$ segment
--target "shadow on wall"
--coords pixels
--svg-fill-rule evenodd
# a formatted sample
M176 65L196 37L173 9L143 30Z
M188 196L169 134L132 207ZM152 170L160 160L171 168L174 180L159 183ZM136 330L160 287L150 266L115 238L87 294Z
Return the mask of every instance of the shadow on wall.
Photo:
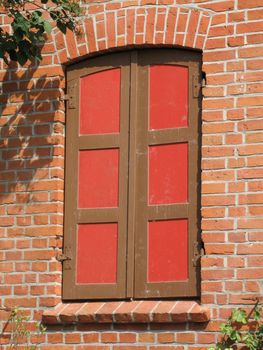
M39 67L33 63L22 69L18 69L15 63L8 67L2 79L2 93L0 99L0 111L1 115L0 122L1 129L0 136L0 145L1 149L0 162L0 204L37 202L38 200L33 191L38 191L45 190L44 184L40 185L38 181L42 179L50 179L49 168L56 165L57 157L63 156L63 137L64 123L63 105L60 98L63 77L56 74L50 76L48 67ZM6 214L19 214L18 212L8 213Z

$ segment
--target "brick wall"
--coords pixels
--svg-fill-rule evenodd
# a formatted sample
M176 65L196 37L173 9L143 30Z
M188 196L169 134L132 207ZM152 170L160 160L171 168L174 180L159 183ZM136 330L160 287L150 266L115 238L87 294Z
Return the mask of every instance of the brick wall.
M39 67L33 63L21 69L14 64L9 67L0 62L1 97L1 126L0 181L1 219L0 234L1 308L2 330L10 313L3 308L19 305L33 318L40 319L43 311L54 308L61 300L61 265L55 258L61 249L63 234L64 142L65 110L61 98L65 84L63 64L99 51L138 45L163 45L195 48L203 50L203 69L206 74L206 85L203 90L202 135L202 236L206 255L202 258L202 304L211 309L211 322L204 324L185 323L175 324L86 324L49 326L47 334L41 337L41 348L47 350L63 349L140 350L201 349L216 341L219 324L229 315L232 306L252 304L254 298L262 295L263 281L263 205L263 93L263 0L228 0L224 1L188 0L150 0L102 1L86 1L86 14L81 23L82 36L76 38L69 34L66 38L55 30L43 50L43 61ZM5 345L8 341L7 328L1 337L1 343ZM8 18L1 16L2 25L8 25Z

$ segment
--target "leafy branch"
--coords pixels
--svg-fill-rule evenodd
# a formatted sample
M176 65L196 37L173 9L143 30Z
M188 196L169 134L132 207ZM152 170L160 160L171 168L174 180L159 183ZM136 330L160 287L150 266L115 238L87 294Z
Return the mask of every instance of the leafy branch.
M207 350L231 350L236 349L236 345L244 345L250 350L258 350L263 349L263 325L261 313L262 313L262 307L259 306L257 302L249 314L243 309L237 309L232 311L231 315L226 323L224 323L220 326L220 330L223 335L222 339L217 343L215 347L211 347Z
M0 29L0 56L7 64L10 60L17 61L23 66L27 60L33 61L35 59L41 62L41 47L45 42L47 38L47 34L50 34L52 30L52 22L65 35L67 30L76 31L77 27L77 19L81 13L81 9L78 0L4 0L0 0L0 5L4 13L10 20L10 26L2 26Z
M30 317L26 316L21 312L19 308L14 308L11 310L11 314L9 320L11 324L11 334L10 343L8 349L9 350L15 350L19 348L19 344L23 343L26 344L24 347L25 350L34 350L38 347L37 346L36 344L30 344L30 339L31 333L29 329L28 328L28 324L30 321ZM46 329L42 324L37 323L36 326L36 335L40 335L45 333Z

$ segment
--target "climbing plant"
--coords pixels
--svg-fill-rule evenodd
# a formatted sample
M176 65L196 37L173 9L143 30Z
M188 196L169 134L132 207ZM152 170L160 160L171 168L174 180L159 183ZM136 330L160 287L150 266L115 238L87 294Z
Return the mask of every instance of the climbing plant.
M210 347L209 350L233 350L240 346L246 346L247 349L252 350L263 350L263 328L262 309L257 302L253 308L249 313L242 309L236 309L232 311L231 315L228 319L226 323L224 323L219 327L223 335L220 341L214 347Z
M29 316L24 315L24 313L18 308L12 308L10 316L8 323L10 324L10 340L8 350L14 350L19 349L21 344L23 344L23 350L33 350L37 349L37 344L31 344L31 335L34 334L38 338L42 334L44 334L46 329L42 324L38 323L33 323L35 328L32 332L32 327L30 327L32 323Z
M10 60L17 61L23 66L27 60L35 60L39 61L42 59L41 52L41 47L45 42L47 38L47 34L50 34L53 26L56 26L61 32L65 34L67 30L76 31L77 25L77 19L81 12L80 1L74 0L0 0L0 12L3 16L4 24L0 28L0 56L7 64Z

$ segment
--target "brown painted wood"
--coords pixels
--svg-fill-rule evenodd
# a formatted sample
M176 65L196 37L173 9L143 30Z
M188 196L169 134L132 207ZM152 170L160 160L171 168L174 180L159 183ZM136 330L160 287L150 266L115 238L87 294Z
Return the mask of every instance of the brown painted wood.
M105 134L103 135L91 135L79 136L77 141L79 150L99 149L110 148L116 148L120 146L120 135L118 134Z
M76 99L76 109L67 108L66 154L65 207L65 218L64 251L68 250L72 251L71 260L64 263L63 284L63 300L80 299L119 298L126 298L126 265L127 219L128 159L128 139L129 117L129 90L130 68L130 56L127 52L116 56L112 55L101 57L83 62L81 64L72 66L68 71L68 90L72 84L77 84L77 92L79 88L80 77L104 70L121 67L121 82L120 131L119 135L91 135L79 136L78 132L79 128L79 94ZM95 222L118 222L118 243L117 266L117 284L76 284L76 242L77 224L92 223ZM120 148L119 171L119 208L89 209L78 209L77 205L78 181L78 154L79 150L95 149L108 149L111 148Z
M175 50L150 50L139 52L138 65L138 94L137 123L136 127L137 133L136 166L136 214L135 219L136 223L135 236L136 234L135 254L136 258L135 265L135 298L183 297L197 297L199 293L198 281L199 277L198 273L192 262L194 251L194 242L198 241L200 227L199 226L199 213L198 190L200 181L199 166L200 161L198 152L200 145L198 134L199 132L199 109L200 111L199 99L194 97L192 89L192 77L193 73L197 74L200 83L201 77L201 55L197 53ZM189 71L189 79L188 83L189 93L189 124L188 128L181 128L168 130L148 131L148 80L149 65L154 64L175 64L188 67ZM184 281L153 283L147 282L147 258L148 254L147 249L148 243L147 238L148 220L154 220L177 219L179 218L188 219L189 230L188 231L188 250L189 254L188 265L188 280ZM189 177L188 181L189 197L189 202L186 204L180 204L156 206L148 206L148 182L147 178L148 166L148 146L182 142L187 141L189 145L188 169Z
M135 51L131 53L130 90L130 116L129 149L129 178L128 201L128 230L127 253L128 251L127 260L127 289L126 294L127 298L134 298L134 280L135 248L135 209L136 205L135 198L135 187L136 165L135 167L136 156L135 152L136 146L136 121L134 117L136 116L137 102L137 52Z

